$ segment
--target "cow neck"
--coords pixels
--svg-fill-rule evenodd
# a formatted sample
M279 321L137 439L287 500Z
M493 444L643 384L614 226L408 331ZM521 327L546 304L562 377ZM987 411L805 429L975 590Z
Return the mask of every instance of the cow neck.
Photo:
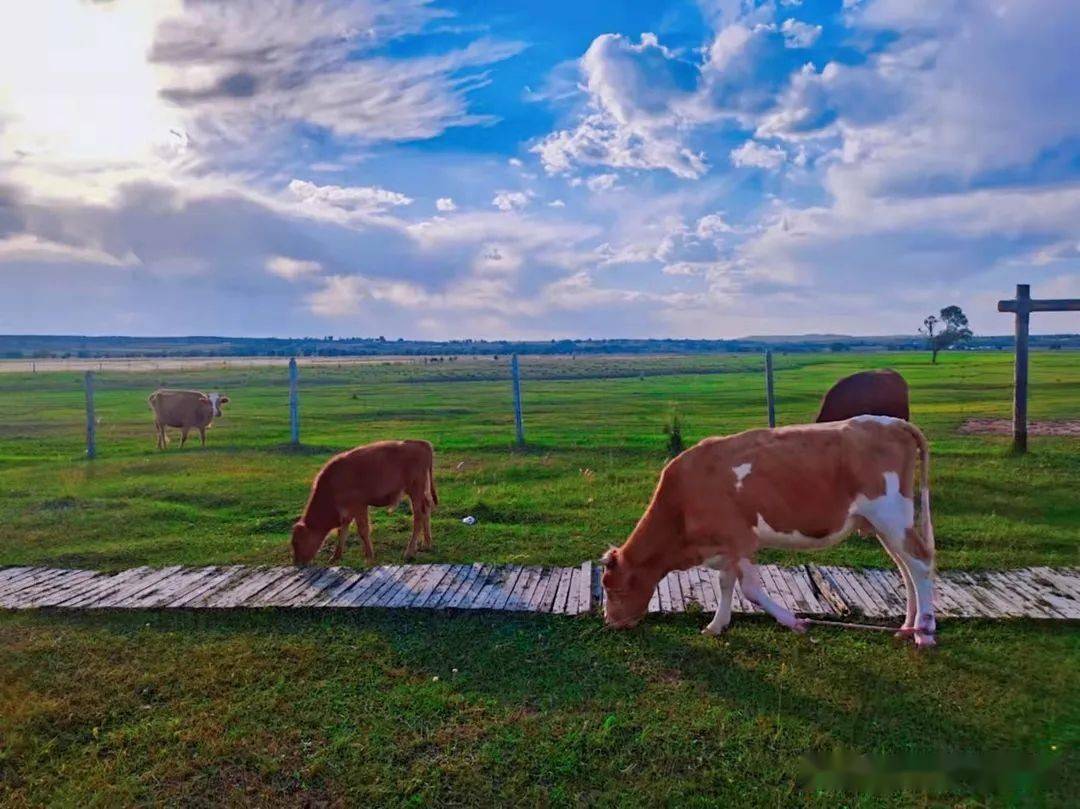
M673 558L669 542L672 528L671 524L656 513L658 508L652 503L620 550L620 557L626 565L648 579L654 579L649 583L653 586L676 566L670 564Z
M311 529L328 531L338 526L340 517L335 506L331 488L321 473L314 485L311 496L304 512L304 523Z

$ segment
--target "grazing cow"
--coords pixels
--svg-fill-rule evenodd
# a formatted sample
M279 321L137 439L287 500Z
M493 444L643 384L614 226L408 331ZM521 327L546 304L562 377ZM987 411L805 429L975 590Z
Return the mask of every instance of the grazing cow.
M376 442L336 455L325 464L316 476L302 517L293 527L291 543L294 563L307 564L313 559L330 531L339 528L337 544L330 561L335 562L341 558L351 522L355 521L368 561L374 560L368 511L369 507L395 507L405 493L409 497L413 515L412 535L404 554L407 561L415 555L420 535L423 534L423 549L431 548L430 513L438 501L433 474L433 447L429 442L420 440Z
M910 420L909 391L905 379L897 372L890 369L859 372L840 379L825 394L815 421L820 422L842 421L860 415L878 415Z
M159 389L149 396L148 402L154 415L158 449L166 449L168 442L166 427L180 428L181 432L181 448L185 445L190 429L198 429L202 446L206 445L206 430L211 424L214 418L222 416L221 406L230 401L228 397L215 392L207 394L198 391L188 390Z
M670 461L664 469L649 506L626 542L604 554L605 623L616 628L633 626L645 615L653 589L668 572L704 564L720 572L719 607L704 633L719 634L730 624L733 587L737 578L745 595L785 626L802 633L807 625L764 593L754 561L759 548L809 550L833 546L854 530L876 534L898 567L905 586L908 607L903 628L921 646L933 645L935 628L932 595L934 543L929 504L929 458L926 438L913 424L892 417L862 416L841 422L752 430L730 436L707 438ZM921 463L921 525L916 526L913 488L916 461Z

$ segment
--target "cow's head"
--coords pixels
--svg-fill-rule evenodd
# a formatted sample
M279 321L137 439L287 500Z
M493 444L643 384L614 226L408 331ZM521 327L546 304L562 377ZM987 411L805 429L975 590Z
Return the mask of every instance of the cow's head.
M294 524L291 539L291 545L294 564L303 565L310 563L317 553L325 538L327 532L320 532L311 528L301 519Z
M631 569L616 547L606 552L600 561L603 566L602 584L606 594L604 614L605 623L610 627L619 629L633 627L646 615L653 588L645 577Z
M226 396L213 391L207 396L213 408L213 416L216 418L222 416L221 406L229 402L229 398Z

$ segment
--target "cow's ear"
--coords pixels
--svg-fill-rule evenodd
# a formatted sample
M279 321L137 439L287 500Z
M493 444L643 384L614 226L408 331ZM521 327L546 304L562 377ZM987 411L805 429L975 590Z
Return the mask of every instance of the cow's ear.
M618 550L616 547L612 547L603 554L599 561L601 565L610 570L615 568L618 563Z

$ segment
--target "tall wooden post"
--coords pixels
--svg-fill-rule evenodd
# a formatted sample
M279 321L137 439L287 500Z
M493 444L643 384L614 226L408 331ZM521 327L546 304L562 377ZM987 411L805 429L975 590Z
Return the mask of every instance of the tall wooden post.
M519 359L517 354L513 354L511 358L511 369L513 389L513 399L515 420L516 438L517 447L525 447L525 442L521 399Z
M1030 286L1026 284L1018 284L1016 288L1016 300L1003 300L998 302L998 312L1015 312L1015 359L1014 382L1013 431L1013 447L1015 452L1022 453L1027 451L1028 423L1027 412L1029 355L1028 346L1030 312L1061 311L1080 311L1080 299L1033 300L1030 295Z
M292 445L298 446L300 442L299 404L298 397L298 368L296 358L294 357L289 360L289 401L290 423L290 439Z
M767 349L765 353L766 398L767 402L768 424L770 428L776 427L774 396L773 359L773 355L771 349Z
M1028 345L1030 318L1030 286L1026 284L1018 284L1016 290L1015 343L1014 392L1013 415L1013 448L1015 452L1024 453L1027 449L1027 428L1028 370L1029 366Z
M96 438L95 429L96 431L94 400L94 373L88 370L84 375L85 383L86 425L86 457L89 459L94 459L96 455Z

